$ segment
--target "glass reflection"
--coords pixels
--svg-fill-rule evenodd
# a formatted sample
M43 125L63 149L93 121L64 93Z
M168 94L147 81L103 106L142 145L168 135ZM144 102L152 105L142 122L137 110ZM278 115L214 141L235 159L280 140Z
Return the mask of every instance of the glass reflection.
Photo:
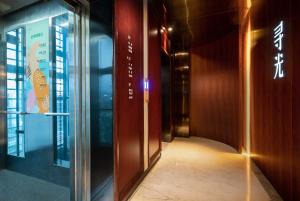
M73 93L74 87L69 86L75 86L69 78L74 57L74 30L73 26L74 14L66 8L70 7L56 1L47 1L33 4L10 13L0 14L0 56L4 52L5 57L0 59L0 66L4 60L5 76L1 82L5 82L6 87L5 94L0 96L5 102L0 99L1 113L1 121L5 121L4 126L0 125L0 200L11 201L66 201L70 200L70 168L72 161L70 152L71 144L70 122L69 118L70 106L70 92ZM2 156L2 147L6 148Z
M91 92L91 144L91 200L113 200L113 54L112 21L113 1L106 0L96 1L91 2L90 27L90 55L91 73L90 80Z
M53 36L54 50L54 54L53 59L54 63L53 76L53 111L57 113L61 113L65 114L69 112L69 81L68 77L69 71L69 67L67 59L67 35L69 31L68 22L68 14L64 14L55 18L53 21ZM65 167L70 167L70 146L69 123L69 116L53 116L54 153L54 160L56 164Z
M24 51L24 28L19 28L14 30L7 32L6 36L7 68L7 111L24 111L24 60L25 56ZM7 114L7 154L10 155L20 157L25 157L24 123L24 115L16 114Z

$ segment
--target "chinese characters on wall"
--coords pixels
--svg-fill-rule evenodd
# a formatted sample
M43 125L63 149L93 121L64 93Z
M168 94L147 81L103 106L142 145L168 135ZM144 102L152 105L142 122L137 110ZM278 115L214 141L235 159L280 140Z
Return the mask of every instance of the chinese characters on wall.
M134 98L133 80L133 60L132 62L133 56L133 45L132 40L130 35L128 35L127 40L127 59L128 77L128 99L131 100Z
M279 79L284 77L284 65L283 67L284 62L283 45L283 36L284 38L283 29L283 21L281 21L274 29L274 45L277 51L275 57L275 62L274 64L275 68L274 79Z

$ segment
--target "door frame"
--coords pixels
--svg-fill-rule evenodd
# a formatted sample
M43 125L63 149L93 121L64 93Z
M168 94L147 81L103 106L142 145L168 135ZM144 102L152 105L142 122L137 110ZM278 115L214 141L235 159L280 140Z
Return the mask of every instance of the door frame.
M71 201L90 201L90 166L90 94L90 64L89 41L89 37L90 33L89 29L90 9L90 3L86 0L63 0L75 8L74 32L78 34L78 37L75 37L76 41L74 51L76 57L73 72L75 84L74 105L69 108L74 110L72 113L70 109L70 114L73 114L74 127L69 129L74 129L74 134L71 139L72 164L71 165Z

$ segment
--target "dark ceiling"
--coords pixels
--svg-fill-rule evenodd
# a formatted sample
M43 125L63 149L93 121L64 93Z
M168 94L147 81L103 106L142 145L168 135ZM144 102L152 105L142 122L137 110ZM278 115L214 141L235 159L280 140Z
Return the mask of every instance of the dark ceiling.
M238 26L239 18L239 0L166 0L168 11L169 24L174 28L171 38L172 38L172 48L179 50L187 49L190 47L196 46L214 40L219 37L233 30Z
M39 1L40 0L0 0L0 16L4 15L10 12L14 11L18 9L29 5Z

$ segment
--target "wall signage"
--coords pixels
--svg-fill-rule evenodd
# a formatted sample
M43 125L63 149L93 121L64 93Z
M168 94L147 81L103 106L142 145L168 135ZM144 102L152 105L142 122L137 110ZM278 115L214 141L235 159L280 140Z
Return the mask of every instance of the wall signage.
M274 29L274 45L277 51L275 57L274 56L275 61L274 65L275 67L275 71L273 79L279 79L285 77L284 70L284 58L283 49L284 25L283 21L281 21Z
M26 91L26 111L32 113L45 113L49 112L49 56L49 20L45 19L37 22L26 25L26 58L27 62L26 71L25 87Z
M128 99L131 100L134 98L133 80L133 64L132 59L133 49L133 45L132 40L130 35L128 35L127 40L127 45L128 43L127 50L127 60L128 76Z

